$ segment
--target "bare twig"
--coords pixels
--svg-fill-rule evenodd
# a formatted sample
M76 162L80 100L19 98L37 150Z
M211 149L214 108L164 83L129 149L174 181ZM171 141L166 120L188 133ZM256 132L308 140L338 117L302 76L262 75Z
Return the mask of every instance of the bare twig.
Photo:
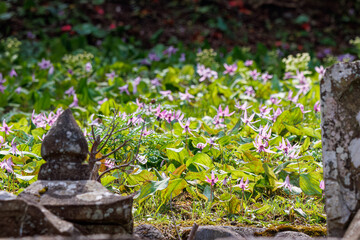
M196 232L199 226L195 223L194 223L192 227L191 231L189 235L188 240L194 240Z
M111 151L111 152L107 154L102 156L102 157L94 159L96 160L94 161L99 161L105 159L116 152L121 148L125 146L131 139L127 140L124 140L126 141L115 149Z

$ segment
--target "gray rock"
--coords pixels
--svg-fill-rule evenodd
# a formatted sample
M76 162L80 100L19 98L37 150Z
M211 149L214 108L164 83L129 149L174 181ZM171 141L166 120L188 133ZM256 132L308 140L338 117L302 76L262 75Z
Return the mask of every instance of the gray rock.
M87 181L38 181L32 184L21 193L18 198L25 199L32 202L36 202L42 205L56 215L67 221L76 223L83 234L93 234L106 233L110 234L121 233L125 233L132 234L133 230L132 208L133 198L130 196L125 197L114 194L110 192L103 186L99 182L91 180Z
M292 240L290 239L297 240L307 240L312 239L311 237L304 233L291 231L283 231L285 232L280 232L276 234L274 238L277 239L287 239Z
M38 204L31 203L23 199L18 199L9 198L0 200L0 227L1 225L0 237L17 237L39 235L61 235L65 236L78 235L81 233L74 227L74 225L59 218L50 212L42 206ZM3 196L6 195L2 193Z
M16 195L13 194L6 191L0 191L0 201L3 200L11 200L16 198Z
M219 226L200 226L197 231L195 236L195 240L215 240L223 238L229 238L233 240L243 240L247 239L245 238L236 232L225 227Z
M165 238L161 231L159 230L155 227L151 225L145 224L137 226L134 230L134 233L139 236L139 238L146 240L148 239L151 240L165 240Z
M248 239L251 237L254 237L254 233L257 232L261 232L265 230L264 228L248 227L238 227L228 226L224 226L224 227L236 232L242 236Z
M45 137L41 147L41 154L46 163L42 165L38 176L38 180L85 180L90 179L90 173L89 166L81 163L86 160L88 153L88 145L83 133L75 120L70 109L67 109L60 115Z
M322 132L322 141L325 188L325 203L326 207L328 236L333 237L343 237L348 226L359 209L360 203L360 173L360 100L359 96L360 90L360 61L348 63L338 63L327 69L324 77L321 82L321 110L322 120L321 124Z

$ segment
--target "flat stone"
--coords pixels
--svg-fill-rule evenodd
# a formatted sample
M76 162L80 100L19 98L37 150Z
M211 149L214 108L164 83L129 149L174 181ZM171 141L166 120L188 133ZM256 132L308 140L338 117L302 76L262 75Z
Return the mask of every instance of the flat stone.
M3 200L9 200L16 199L16 195L13 194L6 191L0 191L0 201Z
M224 226L224 227L236 232L242 236L248 239L251 237L254 237L254 233L257 232L261 232L265 230L264 228L248 227L240 227L228 226Z
M103 186L99 182L91 180L87 181L38 181L32 184L21 193L18 198L24 199L38 203L45 207L50 211L63 219L77 224L86 225L92 225L92 227L86 227L84 234L102 233L107 233L105 227L103 232L95 225L117 225L118 230L112 230L112 232L117 233L117 231L132 234L133 230L132 205L134 199L130 196L121 196L111 193ZM89 229L95 229L91 232Z
M277 239L281 239L298 240L308 240L312 239L311 237L304 233L291 231L284 231L276 234L274 238Z
M338 63L327 69L324 77L321 81L321 118L323 159L325 188L325 200L327 219L328 236L333 237L343 237L348 226L357 212L360 205L360 100L359 96L360 90L360 61L348 63Z
M134 233L140 237L141 239L148 240L165 240L165 238L161 231L155 227L151 225L147 224L137 226L134 230Z
M46 163L41 166L38 177L38 180L86 180L90 178L90 171L88 165L82 163L86 160L88 153L88 145L83 133L75 120L70 109L67 109L61 114L44 138L41 148L41 155L46 162Z
M233 240L243 240L247 239L245 238L236 232L225 227L219 226L199 226L199 227L195 235L195 240L214 240L222 238L229 238Z
M32 203L22 199L6 198L8 199L0 198L0 223L1 229L0 234L0 238L7 237L17 237L39 235L63 235L67 236L78 235L81 233L74 227L74 225L61 219L53 214L41 205ZM3 191L0 195L4 197Z

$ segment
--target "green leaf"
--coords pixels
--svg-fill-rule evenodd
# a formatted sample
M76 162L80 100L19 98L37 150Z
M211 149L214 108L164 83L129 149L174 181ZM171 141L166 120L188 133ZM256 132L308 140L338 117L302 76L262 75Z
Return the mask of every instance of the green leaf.
M109 175L106 176L102 178L101 179L101 183L104 187L105 186L109 184L113 181L117 179L116 177Z
M277 181L277 180L276 176L271 168L268 163L264 163L263 166L265 173L265 174L268 178L269 182L269 184L271 187L275 187L275 181Z
M300 182L299 180L300 187L305 194L310 195L321 195L322 193L322 192L319 186L320 181L318 176L319 174L313 172L311 173L306 173L300 174Z
M185 159L189 156L188 151L183 147L181 148L167 148L166 150L167 156L169 159L170 160L175 160L182 164L186 163L185 162Z
M206 170L210 168L214 167L214 165L211 159L207 154L203 153L198 153L193 157L191 158L186 161L186 166L189 166L191 164L195 164L199 166L204 167Z
M310 138L308 138L310 137L306 138L300 149L300 154L304 153L309 148L310 144Z
M167 202L170 198L170 194L172 198L173 198L180 194L184 188L185 188L189 185L188 184L185 180L181 178L177 178L177 179L170 180L167 188L163 190L161 194L162 200L163 202Z
M161 181L151 181L141 188L141 190L134 198L139 200L139 202L141 202L146 198L151 195L153 195L156 191L160 191L165 189L168 185L169 181L169 178L167 178Z

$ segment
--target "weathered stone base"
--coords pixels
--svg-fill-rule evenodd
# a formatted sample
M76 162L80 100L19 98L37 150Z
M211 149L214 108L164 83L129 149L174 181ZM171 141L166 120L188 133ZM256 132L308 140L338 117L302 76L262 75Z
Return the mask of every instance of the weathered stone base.
M27 200L35 203L39 203L54 214L65 220L78 225L82 234L96 234L103 233L110 234L123 233L132 234L133 230L132 205L134 199L130 196L120 196L110 192L97 181L88 180L90 181L38 181L32 184L21 193L18 198Z

